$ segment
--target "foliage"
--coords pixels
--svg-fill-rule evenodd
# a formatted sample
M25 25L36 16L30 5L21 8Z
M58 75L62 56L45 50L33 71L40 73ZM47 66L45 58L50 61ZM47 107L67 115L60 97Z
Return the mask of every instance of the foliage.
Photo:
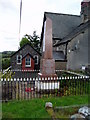
M2 69L8 69L6 68L10 67L10 58L5 58L3 59L2 60Z
M7 80L12 78L15 74L15 72L12 72L8 70L8 71L3 74L2 73L2 78Z
M20 42L20 47L21 47L28 43L30 44L30 41L25 37L24 36Z
M0 81L2 77L2 72L0 72Z
M10 67L10 56L16 51L3 51L5 52L0 52L0 70L1 68L4 69L8 69L6 68Z
M20 43L20 47L21 47L27 43L28 43L37 50L40 51L40 38L36 33L36 31L34 31L32 36L27 34L21 39Z
M64 79L60 81L60 89L59 93L60 95L58 96L64 96L75 95L79 95L84 94L82 95L90 93L90 89L88 88L90 88L90 84L89 79Z
M0 54L2 57L3 58L10 58L10 56L16 51L3 51L5 52L1 52Z

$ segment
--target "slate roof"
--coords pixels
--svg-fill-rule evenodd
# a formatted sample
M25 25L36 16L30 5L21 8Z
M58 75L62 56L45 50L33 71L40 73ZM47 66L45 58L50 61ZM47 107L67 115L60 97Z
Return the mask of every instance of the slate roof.
M21 50L26 46L28 45L34 49L40 56L42 54L38 51L28 43L27 43L24 45L17 51L15 53L11 55L11 57L17 53Z
M45 12L44 15L43 25L42 30L41 37L41 41L42 43L44 28L44 22L48 16L52 21L52 33L53 39L57 39L61 40L67 35L74 29L79 25L80 25L81 21L81 17L77 15L64 14L54 13L49 12Z
M22 59L26 57L28 55L33 59L34 59L32 55L28 52L28 53L25 54Z
M65 60L65 56L63 52L64 51L53 51L53 58L56 60Z
M69 42L75 37L79 34L84 32L84 30L88 28L90 25L90 20L86 22L81 24L74 29L71 33L66 36L64 36L66 37L61 40L63 41L59 41L56 45L53 46L58 46L66 43Z

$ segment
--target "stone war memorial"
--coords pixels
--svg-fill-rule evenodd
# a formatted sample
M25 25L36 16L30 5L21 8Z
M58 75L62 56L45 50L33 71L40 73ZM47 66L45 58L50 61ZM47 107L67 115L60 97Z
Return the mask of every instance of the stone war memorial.
M59 89L59 82L57 82L57 75L55 73L55 60L53 59L52 50L53 52L53 48L52 44L53 46L52 39L52 20L51 22L50 18L47 18L44 24L44 29L45 27L44 32L43 40L42 49L42 57L40 63L40 73L38 73L38 77L40 78L38 82L35 83L37 89L45 90L49 89L48 90L54 89L52 90L56 89Z

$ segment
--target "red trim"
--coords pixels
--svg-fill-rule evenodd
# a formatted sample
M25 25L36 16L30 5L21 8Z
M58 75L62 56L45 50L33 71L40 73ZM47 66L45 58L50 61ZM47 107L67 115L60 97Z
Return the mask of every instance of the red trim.
M31 57L31 67L26 67L25 64L25 58L29 56L28 54L26 57L22 59L22 70L34 70L34 61Z

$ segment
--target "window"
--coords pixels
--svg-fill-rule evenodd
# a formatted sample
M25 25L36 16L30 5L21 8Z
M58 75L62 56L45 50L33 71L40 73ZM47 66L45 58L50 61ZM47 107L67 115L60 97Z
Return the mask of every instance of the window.
M86 66L85 68L85 65L82 65L82 70L85 70Z
M75 50L79 49L78 48L77 44L75 44Z
M17 64L21 64L22 62L22 55L17 55Z
M25 66L27 67L31 67L31 58L29 57L28 56L25 60Z
M57 47L57 51L59 51L59 47Z
M38 56L36 54L34 57L35 64L38 64Z
M69 48L68 52L70 53L71 51Z

